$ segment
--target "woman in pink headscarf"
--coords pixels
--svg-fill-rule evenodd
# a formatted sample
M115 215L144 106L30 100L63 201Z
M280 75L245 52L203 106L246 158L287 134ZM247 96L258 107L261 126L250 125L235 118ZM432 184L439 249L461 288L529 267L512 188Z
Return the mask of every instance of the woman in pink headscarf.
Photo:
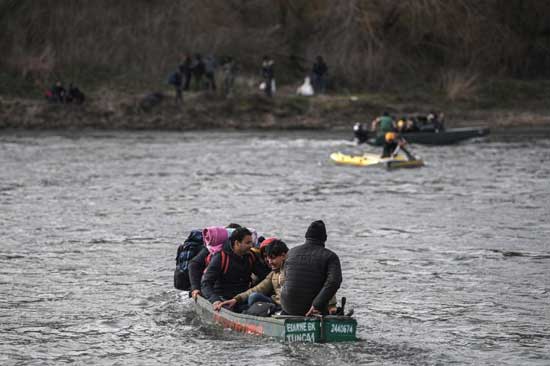
M202 275L208 263L207 262L206 258L213 255L218 252L221 251L224 244L228 239L231 233L235 229L220 227L222 226L213 226L202 229L203 241L205 247L189 262L189 277L191 284L190 296L194 298L200 293L201 281Z
M229 237L228 229L224 227L216 226L211 227L203 228L203 240L207 249L208 249L209 253L213 255L221 250L225 242Z

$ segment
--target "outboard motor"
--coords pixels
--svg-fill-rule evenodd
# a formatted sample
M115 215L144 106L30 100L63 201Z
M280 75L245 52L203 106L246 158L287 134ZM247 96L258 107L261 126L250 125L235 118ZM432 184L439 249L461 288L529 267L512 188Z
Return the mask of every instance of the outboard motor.
M359 122L356 122L353 127L354 138L357 144L358 143L359 144L367 142L369 130L368 132L368 126Z

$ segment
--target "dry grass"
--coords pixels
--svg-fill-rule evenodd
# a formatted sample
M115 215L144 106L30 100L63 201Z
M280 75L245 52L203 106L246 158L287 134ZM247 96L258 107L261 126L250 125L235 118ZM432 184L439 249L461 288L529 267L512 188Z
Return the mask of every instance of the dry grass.
M550 71L550 38L545 35L550 2L454 0L351 0L342 1L280 0L227 1L211 0L160 1L138 0L61 0L0 0L0 46L4 52L0 65L23 74L44 79L63 74L67 68L109 68L124 71L130 75L141 74L147 79L163 79L181 61L184 55L198 53L234 56L240 63L242 74L257 74L262 55L270 54L276 57L278 80L293 80L309 70L315 55L323 55L327 61L333 81L338 80L339 86L363 89L383 88L406 78L428 78L434 69L473 69L471 76L451 73L443 78L449 98L463 98L474 91L476 83L475 73L519 75Z
M475 100L480 88L480 78L478 74L464 71L446 71L442 73L441 80L441 86L447 98L451 101L455 101L462 100L462 101Z

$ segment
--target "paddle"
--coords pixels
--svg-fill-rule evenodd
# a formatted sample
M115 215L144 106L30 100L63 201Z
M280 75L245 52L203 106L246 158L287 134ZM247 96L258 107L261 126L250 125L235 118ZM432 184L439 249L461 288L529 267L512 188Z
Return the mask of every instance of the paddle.
M401 149L405 154L410 162L412 160L417 160L417 158L405 148L403 147L401 147Z
M409 143L402 137L400 137L401 139L404 144L400 144L398 146L392 154L392 158L396 156L401 150L404 152L407 157L408 160L417 160L417 158L404 147L404 145Z
M401 149L401 147L399 144L396 149L393 152L390 157L393 159L394 158L395 158Z

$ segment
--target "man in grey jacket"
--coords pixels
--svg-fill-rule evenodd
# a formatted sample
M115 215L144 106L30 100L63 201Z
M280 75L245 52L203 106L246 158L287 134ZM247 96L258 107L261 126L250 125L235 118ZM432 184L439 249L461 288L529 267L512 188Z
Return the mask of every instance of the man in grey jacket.
M316 314L327 314L329 300L335 295L341 284L342 280L341 266L338 256L330 250L325 248L325 242L327 238L326 229L323 221L319 220L311 223L305 235L306 240L304 244L293 248L289 251L285 266L286 279L281 292L281 304L284 312L290 315L310 316Z

